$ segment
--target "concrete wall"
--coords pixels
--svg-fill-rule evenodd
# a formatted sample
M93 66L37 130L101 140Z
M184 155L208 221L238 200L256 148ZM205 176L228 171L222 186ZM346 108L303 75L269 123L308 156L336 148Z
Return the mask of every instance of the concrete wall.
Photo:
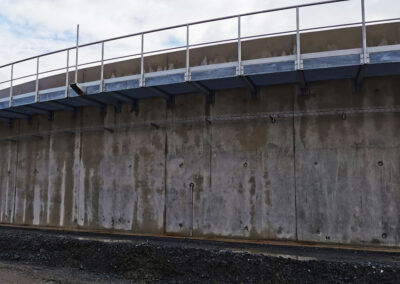
M181 124L176 122L189 117L235 115L260 112L305 111L332 108L370 107L400 105L400 99L397 95L400 85L399 77L367 78L364 93L353 93L350 80L313 83L311 96L298 97L296 86L288 85L262 88L259 101L251 100L247 89L239 89L217 92L215 105L207 105L202 94L178 95L174 108L167 110L164 99L141 100L138 113L130 112L130 105L124 105L121 113L116 113L110 106L104 115L96 108L83 108L76 117L67 112L56 112L54 121L48 121L46 116L35 116L30 126L26 120L18 120L12 130L5 124L0 124L0 139L20 135L25 136L17 141L0 141L0 206L0 219L3 224L47 226L69 229L104 230L173 235L276 240L287 240L369 245L400 246L400 176L400 133L398 129L400 114L394 112L348 115L345 120L341 116L329 115L278 119L276 123L263 119L207 123L207 122ZM117 130L114 126L142 122L161 121L168 121L167 127L131 126ZM45 134L63 129L80 129L73 133Z
M281 118L274 124L268 119L260 119L208 123L207 121L184 123L178 122L193 117L215 117L275 112L315 111L320 109L359 108L400 105L400 76L366 79L363 93L353 93L351 80L312 83L310 96L299 96L295 85L261 87L259 100L251 100L248 89L236 89L217 92L214 105L207 104L202 94L177 95L175 107L168 109L164 99L141 100L138 112L130 112L130 105L123 105L122 112L117 114L112 106L104 113L93 107L82 108L77 115L62 111L55 113L54 121L48 121L46 116L35 116L30 124L25 120L17 120L12 129L0 122L0 222L6 224L54 227L68 229L106 230L148 234L323 242L369 245L400 246L400 176L400 133L398 129L400 114L395 112L369 113L348 116L328 115ZM302 35L303 53L361 46L358 27L339 31L329 31ZM244 59L290 54L294 45L293 36L243 42ZM191 64L207 64L235 60L236 53L234 44L193 50ZM400 24L369 26L369 45L400 43ZM147 71L179 67L184 61L184 53L152 56L145 67ZM106 77L138 72L136 63L130 61L107 66ZM80 72L81 80L95 80L95 69ZM62 77L42 80L43 88L57 83ZM167 125L149 126L153 121L164 121Z

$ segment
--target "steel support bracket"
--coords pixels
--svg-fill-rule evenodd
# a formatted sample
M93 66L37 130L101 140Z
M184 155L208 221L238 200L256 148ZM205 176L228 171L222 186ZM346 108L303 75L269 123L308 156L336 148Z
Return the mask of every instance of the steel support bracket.
M135 112L136 114L139 110L139 101L138 99L134 99L134 101L132 101L131 106L130 112Z
M104 112L106 108L105 104L96 100L92 99L93 98L89 98L86 96L79 96L80 99L84 101L88 104L92 106L94 106L100 108L102 112Z
M112 96L121 101L126 102L131 104L131 112L139 110L138 109L138 100L122 93L118 91L113 91L112 94Z
M77 108L75 107L73 107L69 105L64 104L60 102L54 101L47 101L46 104L48 104L52 105L56 107L60 107L61 109L73 112L75 116L77 113Z
M154 94L157 96L162 97L165 99L166 99L168 109L174 106L175 102L175 97L156 87L149 87L148 89Z
M130 103L134 103L136 100L136 99L126 95L121 92L117 91L112 91L114 92L111 92L113 97L114 97L119 100L122 101Z
M359 66L359 69L357 73L356 78L354 78L353 83L353 91L356 93L358 93L362 91L363 90L364 80L366 70L366 66L368 66L364 64Z
M250 89L251 97L251 98L255 100L259 98L259 89L249 77L245 76L239 76L243 82L245 82L249 89Z
M106 104L110 104L110 105L114 106L115 112L120 113L122 110L122 104L120 100L115 98L116 97L109 96L108 98L107 96L107 100Z
M11 109L6 110L2 109L1 111L0 109L0 114L3 113L7 113L15 117L9 117L12 118L17 118L26 119L30 119L31 116L26 114L21 113L10 110Z
M80 99L84 101L90 105L100 108L102 112L105 112L106 110L106 106L104 103L97 100L88 96L86 93L86 88L82 87L81 85L77 83L74 83L70 85L73 90L78 94Z
M54 113L55 112L51 111L35 106L32 105L28 106L26 105L22 107L29 110L30 110L37 113L38 114L47 115L50 122L54 120Z
M0 122L9 123L11 123L9 122L13 119L2 117L0 117Z
M122 110L122 103L119 101L117 101L117 102L113 104L115 111L115 112L120 113Z
M299 94L303 96L307 96L310 95L310 89L309 82L306 81L305 75L303 70L297 70L298 75L299 79Z
M196 88L199 92L203 93L206 97L206 103L209 104L213 104L215 101L215 93L214 91L209 89L199 82L194 81L190 81L192 82L189 82L192 86Z

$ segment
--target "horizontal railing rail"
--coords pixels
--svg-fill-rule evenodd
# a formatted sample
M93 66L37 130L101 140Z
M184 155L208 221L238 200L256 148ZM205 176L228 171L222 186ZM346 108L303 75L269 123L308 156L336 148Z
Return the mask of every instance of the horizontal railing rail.
M301 58L301 51L300 34L312 31L345 27L361 26L362 30L362 60L367 64L367 55L366 26L371 24L400 21L400 18L366 21L365 16L365 0L360 0L362 21L343 24L313 27L300 29L300 8L343 2L353 0L331 0L265 10L222 17L166 27L125 35L84 44L79 44L79 28L78 26L77 42L76 46L58 50L27 58L4 65L0 66L0 69L10 67L10 80L0 81L0 85L9 83L10 95L10 107L13 107L13 82L31 77L36 77L36 102L39 102L39 81L41 75L62 71L66 72L66 85L65 96L69 97L69 91L70 73L74 72L75 77L73 81L78 84L78 71L79 67L97 64L96 66L100 66L100 92L104 91L104 66L106 62L114 61L131 57L135 57L140 59L140 86L145 87L145 78L144 61L145 55L154 54L175 50L181 50L186 52L186 80L190 81L190 49L192 48L214 44L233 42L237 42L238 46L237 63L238 61L238 75L242 75L242 41L251 39L275 36L280 35L296 35L296 69L302 69ZM246 36L241 36L241 19L248 16L271 13L286 10L295 10L296 14L296 29L292 29L287 31L268 33ZM190 33L190 27L202 24L215 22L237 18L237 36L232 38L191 44L189 39ZM180 28L186 28L186 43L178 46L171 47L148 51L144 51L144 45L145 35L158 32L177 29ZM104 58L105 43L133 37L140 37L140 52L131 54L108 58ZM39 71L40 59L44 57L62 53L66 53L66 66L44 71ZM101 45L101 59L83 63L79 63L79 48L94 46L95 45ZM26 62L31 60L36 60L36 72L29 75L14 77L15 65L21 63ZM71 51L75 51L75 64L70 65L70 55Z
M139 36L143 34L147 34L157 32L179 28L189 26L218 21L234 18L254 15L274 12L299 8L339 2L351 1L349 0L331 0L329 1L324 1L312 3L284 7L253 12L222 17L205 20L193 22L161 28L130 34L102 40L79 45L78 44L78 48L80 48L88 46L116 40L130 37ZM0 66L0 68L6 67L15 64L45 56L50 55L57 53L66 51L76 49L76 45L72 47L66 48L46 53L40 55L27 58L10 63Z

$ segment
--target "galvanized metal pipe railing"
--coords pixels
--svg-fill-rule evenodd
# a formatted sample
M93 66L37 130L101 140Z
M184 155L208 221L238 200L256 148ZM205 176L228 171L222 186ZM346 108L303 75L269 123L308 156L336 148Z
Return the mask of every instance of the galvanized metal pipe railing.
M101 79L100 92L103 92L104 90L104 52L105 44L106 43L102 42L101 49Z
M143 87L144 87L145 83L144 72L144 33L142 33L141 36L141 67L140 71L141 73L140 86Z
M217 18L189 23L145 31L145 32L131 34L127 35L79 45L79 24L77 28L76 46L47 53L17 61L1 66L0 68L11 66L11 73L10 80L0 82L0 84L10 82L10 106L13 106L12 97L13 81L24 78L36 75L36 101L39 101L39 76L43 74L66 69L66 98L69 94L68 88L69 82L69 68L75 67L75 83L78 83L78 70L80 66L100 63L100 70L101 91L104 91L104 65L106 61L120 59L135 56L140 56L140 86L145 87L145 80L144 55L148 54L152 54L160 52L185 48L186 52L186 80L190 80L190 48L205 45L233 41L237 40L238 46L238 74L242 75L242 40L266 36L289 34L296 33L296 69L302 69L301 58L301 49L300 36L301 32L322 29L358 25L362 25L362 58L363 62L367 63L368 56L367 51L366 28L367 24L380 22L400 20L400 18L373 21L367 22L365 18L365 0L361 0L362 20L361 22L302 29L300 27L300 8L320 5L348 1L350 0L332 0L325 1L265 10ZM242 37L241 34L241 18L247 16L261 14L294 9L296 12L296 30ZM194 44L190 44L189 40L190 32L190 26L230 19L237 18L238 27L237 38L228 39L208 42ZM181 46L144 52L144 40L145 34L147 34L186 27L186 44ZM104 58L105 43L134 36L141 36L141 52L139 53L111 58ZM39 58L62 52L67 52L67 64L65 68L54 69L42 72L39 72ZM79 49L83 47L92 46L97 44L101 44L101 59L93 62L79 64ZM35 74L30 75L17 78L14 78L14 65L33 59L37 59L37 69ZM76 49L75 66L69 66L69 56L72 49Z
M238 30L237 35L238 33L238 40L237 38L238 44L238 48L237 46L238 52L238 67L237 73L238 75L242 75L243 74L242 65L242 49L241 38L242 40L241 33L241 17L240 15L237 19L238 25Z
M238 38L228 38L230 39L219 40L201 43L193 44L161 49L156 50L152 51L144 52L144 55L148 54L152 54L165 51L176 50L202 46L213 44L236 41ZM362 22L352 22L352 23L324 26L320 26L309 28L300 29L300 33L305 32L328 29L343 27L347 27L358 26L362 25ZM241 40L247 39L251 39L265 37L269 37L279 35L296 34L297 30L289 30L287 31L270 33L260 34L248 36L242 36ZM400 18L391 18L387 19L367 21L365 22L366 26L373 24L389 22L399 22ZM104 62L131 57L140 56L142 53L136 53L110 58L104 58ZM75 67L75 65L67 66L65 67L63 67L40 72L39 71L39 75L64 70L68 68ZM83 66L97 63L101 63L101 60L91 61L92 62L82 63L78 64L78 66ZM27 75L15 78L15 76L13 80L18 80L34 76L35 74ZM0 84L8 83L11 80L6 80L4 81L0 81ZM66 50L68 54L71 49L75 49L75 47L70 49ZM41 54L40 57L44 57ZM10 64L5 67L12 65Z
M296 68L297 70L301 70L302 69L301 58L301 54L300 35L300 11L298 7L296 9L296 57L297 59L296 64Z
M66 81L65 96L66 98L69 97L69 86L68 88L69 84L69 58L70 50L67 50L67 57L66 74Z
M190 26L188 25L186 25L186 66L185 79L186 81L190 81L191 80L190 75L190 40L189 34Z
M186 45L175 47L167 48L144 52L144 55L173 50L179 50L179 49L196 47L219 43L230 42L237 41L237 38L231 38L227 39L201 43ZM300 33L309 31L329 29L341 27L349 27L362 25L362 22L353 22L351 23L325 26L321 26L309 28L300 29ZM249 36L242 36L240 40L274 36L279 35L297 34L297 30L287 30L289 31L260 34ZM372 24L388 22L399 22L400 18L390 18L390 19L367 21L365 22L366 26ZM142 53L136 53L110 58L104 58L104 62L131 57L140 56ZM75 67L75 65L67 66L65 67L63 67L40 72L39 71L39 75L64 70L70 67ZM78 66L83 66L92 64L101 63L101 60L94 61L83 63L78 64ZM34 74L27 75L15 78L13 78L14 81L30 77L35 76L36 73ZM0 84L9 83L12 80L6 80L4 81L0 81ZM67 54L68 54L70 50L67 50Z
M10 84L10 93L9 106L12 107L13 105L13 74L14 64L11 64Z
M39 102L39 71L40 57L37 57L36 68L36 74L35 91L35 101L36 103Z
M117 40L135 36L139 36L143 34L147 34L161 31L170 30L187 26L188 25L192 26L195 25L212 22L235 18L241 16L241 17L280 11L294 9L298 7L300 8L305 7L315 6L333 3L340 2L351 1L349 0L330 0L328 1L324 1L304 4L264 10L228 16L193 22L184 24L177 25L161 28L126 35L84 44L77 46L80 48L105 42ZM34 59L39 56L34 56L0 66L0 68L6 67L14 64ZM41 57L65 51L76 48L76 46L46 53L40 55Z
M362 47L363 53L362 60L362 64L366 64L369 62L367 52L367 45L366 24L365 5L365 0L361 0L362 19Z

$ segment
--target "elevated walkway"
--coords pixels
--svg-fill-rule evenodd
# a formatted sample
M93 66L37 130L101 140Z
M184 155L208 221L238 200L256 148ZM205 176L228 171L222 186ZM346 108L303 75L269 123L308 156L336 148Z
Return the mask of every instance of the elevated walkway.
M238 18L238 38L225 43L198 48L189 44L189 27L195 23L187 25L187 43L184 50L148 56L143 52L143 38L145 33L140 34L142 38L142 51L138 58L121 62L106 64L104 57L104 45L108 40L76 47L76 51L80 48L94 44L102 44L103 55L97 66L78 70L79 64L65 67L67 72L63 74L39 79L39 71L34 81L0 90L0 120L12 124L13 119L24 118L28 119L35 114L52 116L55 111L62 110L76 111L80 106L95 106L105 110L106 105L114 105L118 111L122 102L131 103L133 108L137 108L139 100L155 97L165 97L168 108L173 106L175 96L189 93L200 92L206 96L208 104L214 101L215 91L236 88L248 88L251 96L256 99L258 95L258 89L263 86L282 84L298 84L300 95L309 95L310 83L318 81L344 79L352 79L354 83L354 91L361 91L364 78L379 76L400 75L400 24L395 19L388 23L381 21L354 23L347 27L342 25L327 27L328 30L315 29L301 30L299 24L299 9L306 5L282 8L283 9L297 9L297 30L276 36L264 35L249 39L240 37L240 19L246 15L231 16ZM172 67L167 63L171 57L176 59ZM59 52L66 52L68 57L73 47ZM39 58L48 54L36 57L39 66ZM14 65L20 62L11 63L11 70ZM75 71L69 71L71 67L75 67ZM156 67L152 68L152 61ZM163 71L153 71L159 69Z

